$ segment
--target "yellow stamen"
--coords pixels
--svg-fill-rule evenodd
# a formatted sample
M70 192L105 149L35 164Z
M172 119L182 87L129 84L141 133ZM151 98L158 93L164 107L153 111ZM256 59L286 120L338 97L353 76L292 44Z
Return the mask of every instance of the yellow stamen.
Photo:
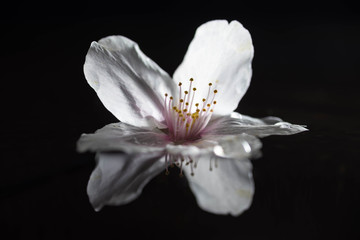
M213 88L214 84L212 82L208 82L208 86L207 95L199 96L201 100L195 103L195 99L197 99L197 88L193 86L194 79L190 77L186 91L182 87L182 82L178 82L179 90L178 97L174 98L167 93L165 93L165 108L168 112L165 116L168 125L172 139L176 142L188 139L196 139L206 126L210 119L212 113L213 113L215 104L217 104L215 100L217 89ZM174 99L178 100L175 103Z

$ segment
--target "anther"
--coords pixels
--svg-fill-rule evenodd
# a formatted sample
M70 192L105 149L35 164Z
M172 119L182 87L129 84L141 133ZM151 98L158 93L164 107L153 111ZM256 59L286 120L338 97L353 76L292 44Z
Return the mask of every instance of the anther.
M217 91L211 82L208 82L208 86L207 96L202 96L201 101L195 103L195 92L197 89L192 85L194 80L193 78L189 78L190 83L185 92L182 88L182 82L178 82L179 89L179 93L178 97L174 98L167 93L165 93L165 109L168 111L165 115L167 125L172 133L172 137L174 141L186 140L188 138L196 138L198 134L202 131L208 122L213 112L213 108L216 103L214 100ZM191 167L195 167L196 164L191 164ZM213 91L213 94L210 93ZM202 104L200 107L200 103Z

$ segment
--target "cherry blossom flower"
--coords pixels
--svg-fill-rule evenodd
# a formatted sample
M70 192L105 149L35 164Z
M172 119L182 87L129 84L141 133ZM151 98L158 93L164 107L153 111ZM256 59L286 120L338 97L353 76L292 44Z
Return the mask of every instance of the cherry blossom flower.
M298 133L307 130L304 126L290 124L275 117L257 119L234 112L249 86L252 73L251 63L254 54L254 50L250 34L238 21L214 20L201 25L196 31L195 35L180 66L176 70L172 78L154 62L143 53L135 42L123 36L109 36L91 44L84 66L85 77L104 105L120 122L107 125L92 134L83 134L78 142L78 152L95 151L97 164L90 177L87 190L90 201L96 211L107 205L119 205L129 203L138 197L147 183L160 172L171 173L170 166L179 167L180 176L185 175L199 205L203 210L217 214L239 215L251 205L254 189L254 184L250 159L259 155L262 146L259 138L271 135L286 135Z

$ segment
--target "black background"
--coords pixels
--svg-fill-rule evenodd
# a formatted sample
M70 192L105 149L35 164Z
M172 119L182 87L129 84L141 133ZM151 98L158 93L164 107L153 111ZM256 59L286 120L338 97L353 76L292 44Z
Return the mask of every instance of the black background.
M0 232L7 239L132 239L138 237L176 239L314 239L358 239L360 210L359 141L359 88L356 84L359 79L360 41L360 17L358 9L352 3L342 2L321 4L300 2L256 4L222 1L209 1L201 5L185 2L155 4L154 2L126 4L120 1L116 5L103 2L79 5L64 2L47 4L26 3L2 9L1 25L1 93ZM238 107L239 112L256 117L274 115L292 123L306 124L311 131L291 136L274 136L263 139L263 157L253 161L256 188L253 203L250 209L237 218L210 214L199 209L185 179L178 177L175 170L168 176L161 174L151 181L137 200L125 206L104 208L101 212L94 212L86 196L86 185L94 164L94 154L79 154L75 152L75 144L81 133L88 133L116 120L103 106L84 78L82 68L90 42L109 35L120 34L136 41L144 52L171 75L181 61L196 28L201 24L212 19L238 20L251 32L255 49L252 84Z

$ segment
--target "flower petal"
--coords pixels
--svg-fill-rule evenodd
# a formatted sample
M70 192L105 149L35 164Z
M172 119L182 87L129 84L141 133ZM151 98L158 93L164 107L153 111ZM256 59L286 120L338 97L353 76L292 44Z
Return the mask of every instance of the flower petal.
M91 151L95 152L116 151L123 151L130 154L135 153L155 152L164 151L165 147L167 143L167 136L159 130L154 129L150 130L141 128L124 123L120 122L107 125L104 127L98 130L93 134L83 134L80 138L77 143L77 150L80 152Z
M88 183L87 192L91 203L96 211L99 211L104 205L122 205L134 200L141 194L143 188L150 180L164 169L164 163L159 161L160 155L156 153L138 154L134 155L114 153L97 153L97 165L91 175Z
M250 207L254 191L254 185L251 170L252 172L252 167L251 162L247 159L241 159L217 158L215 157L211 159L207 158L201 158L198 163L193 176L188 168L183 169L186 175L190 186L194 194L198 204L203 210L216 214L230 214L234 216L237 216ZM212 171L208 170L211 166ZM216 163L217 167L213 168Z
M163 106L163 94L173 92L175 85L169 75L143 53L135 42L123 36L111 36L102 39L98 42L92 42L86 57L84 68L84 73L88 82L95 91L106 108L121 121L138 126L153 126L150 121L154 119L159 122L164 120L162 112Z
M219 117L214 119L208 124L207 129L206 135L233 135L246 133L247 134L260 137L263 137L271 135L289 135L298 133L309 130L303 126L284 122L279 118L275 117L268 117L260 119L254 118L234 112L227 116Z
M183 153L189 153L185 146L181 152L176 154L181 154L181 159L185 159L195 160L180 167L187 175L190 186L193 191L199 205L203 210L218 214L227 214L238 215L248 208L251 204L254 188L251 172L252 167L249 158L259 156L261 147L261 142L257 137L244 134L233 136L207 136L196 143L197 148L202 150L201 154L187 156Z
M213 153L217 156L223 158L240 159L244 159L255 158L260 157L261 153L260 151L262 147L262 143L257 137L243 133L243 134L236 135L218 136L220 135L212 136L210 135L205 138L209 139L211 138L217 139L218 143L213 149Z
M174 80L184 83L184 89L187 89L188 79L194 78L194 85L197 89L195 98L195 102L201 102L201 98L207 97L208 88L207 83L212 82L218 91L216 97L217 105L213 113L223 115L228 114L235 110L240 100L246 92L249 85L252 73L251 62L253 57L254 51L250 34L239 22L233 20L230 24L225 20L216 20L205 23L198 28L194 37L188 49L183 61L174 74Z
M255 136L250 135L243 133L245 134L231 135L206 135L202 138L196 141L191 142L184 144L175 144L171 143L167 144L165 149L166 153L176 158L183 159L194 159L196 163L198 158L210 158L214 156L214 155L221 158L241 159L246 158L258 158L261 154L260 152L262 145L261 141Z

